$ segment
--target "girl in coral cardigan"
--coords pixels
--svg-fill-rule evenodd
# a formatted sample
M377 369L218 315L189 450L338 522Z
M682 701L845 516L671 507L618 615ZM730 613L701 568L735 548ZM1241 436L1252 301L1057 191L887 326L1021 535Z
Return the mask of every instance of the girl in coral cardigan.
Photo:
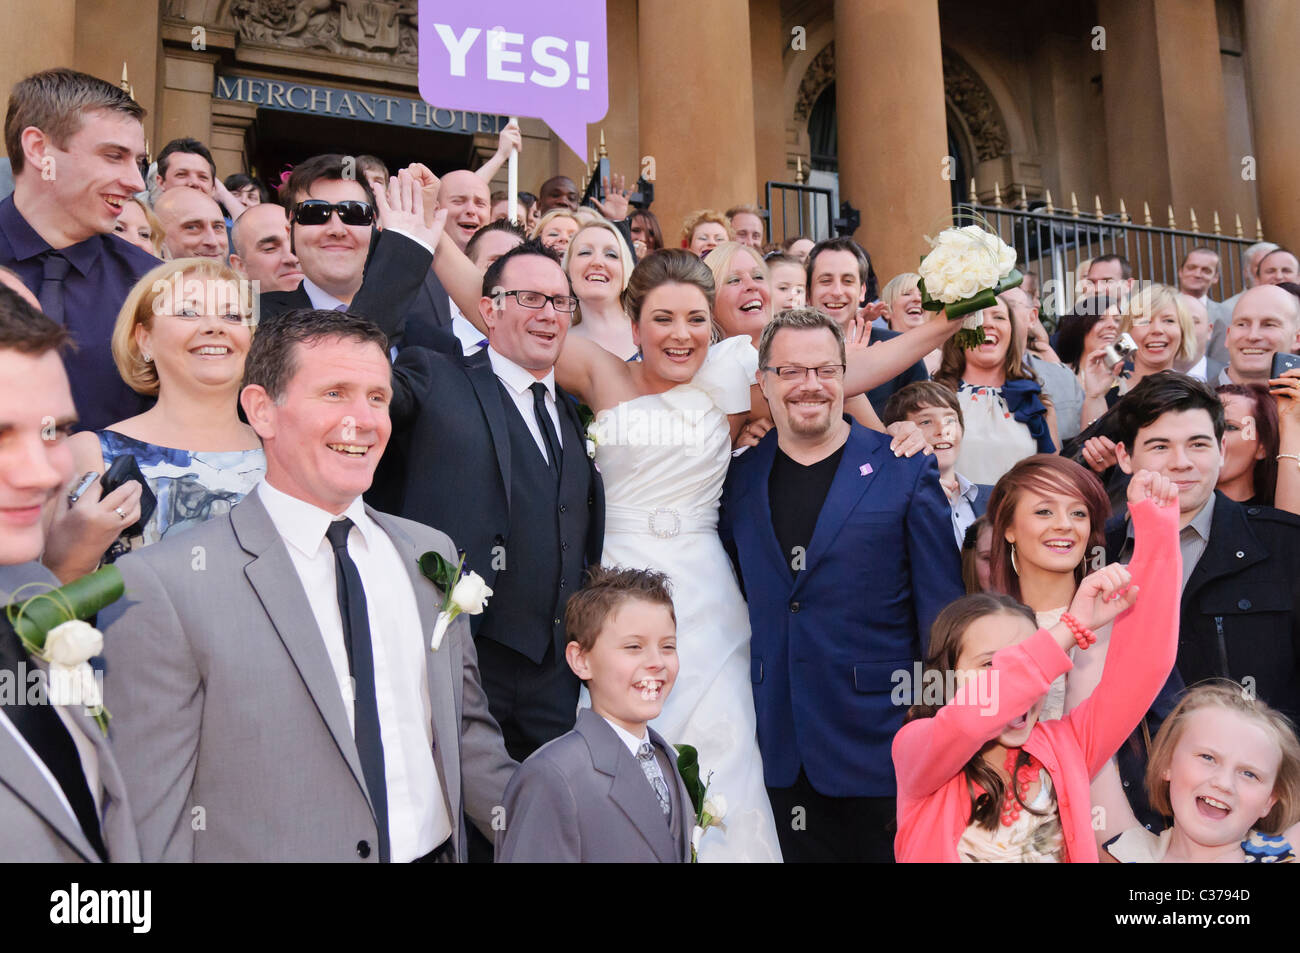
M927 669L946 686L942 706L915 705L892 746L898 786L896 858L906 862L1096 862L1099 856L1092 831L1089 782L1140 721L1173 667L1176 651L1181 560L1178 542L1178 488L1164 477L1143 470L1132 478L1128 494L1137 547L1130 567L1114 564L1085 577L1060 623L1038 630L1033 612L1006 595L969 595L945 609L933 625ZM1051 682L1072 668L1067 649L1096 641L1092 631L1115 619L1112 640L1101 680L1089 698L1059 721L1038 722L1038 714Z

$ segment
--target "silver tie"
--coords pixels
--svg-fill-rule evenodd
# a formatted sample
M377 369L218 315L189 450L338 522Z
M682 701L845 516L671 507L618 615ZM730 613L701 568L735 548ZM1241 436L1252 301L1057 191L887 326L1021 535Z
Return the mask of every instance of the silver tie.
M661 809L666 817L671 815L671 804L667 787L655 757L653 748L649 742L643 742L640 746L637 753L637 759L646 778L650 783L659 801Z

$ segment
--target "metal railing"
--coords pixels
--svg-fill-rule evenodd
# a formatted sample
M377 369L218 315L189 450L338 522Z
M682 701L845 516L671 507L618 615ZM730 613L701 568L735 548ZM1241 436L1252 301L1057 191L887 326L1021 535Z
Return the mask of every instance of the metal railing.
M1148 204L1144 202L1143 223L1132 221L1121 199L1119 213L1104 213L1097 197L1093 213L1082 213L1073 193L1069 211L1053 208L1050 191L1042 203L1028 203L1022 187L1019 204L1005 205L999 187L995 186L993 204L978 204L972 181L970 206L961 206L954 218L957 225L969 224L982 217L1008 245L1017 249L1021 268L1036 272L1045 316L1062 315L1074 307L1080 263L1105 255L1118 254L1129 260L1134 278L1177 286L1178 267L1192 248L1205 247L1214 250L1220 258L1219 279L1209 292L1211 299L1223 300L1244 289L1244 248L1262 239L1262 229L1257 219L1255 237L1245 236L1240 217L1235 215L1234 235L1223 234L1218 212L1213 213L1212 232L1201 231L1194 210L1190 210L1190 229L1178 227L1171 206L1167 228L1153 224Z
M842 202L837 217L833 209L834 199L832 189L798 183L768 181L765 186L766 223L769 241L779 242L800 234L816 241L833 236L850 235L860 226L860 213L847 202Z

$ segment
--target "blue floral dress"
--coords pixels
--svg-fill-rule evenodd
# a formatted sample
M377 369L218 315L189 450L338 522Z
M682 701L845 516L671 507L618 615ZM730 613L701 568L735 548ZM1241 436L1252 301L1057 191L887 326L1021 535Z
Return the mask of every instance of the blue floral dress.
M104 558L110 562L124 553L158 541L167 535L225 514L260 482L265 472L265 458L262 449L219 452L198 452L153 445L110 430L98 432L105 468L121 455L133 455L157 500L157 506L139 536L119 538Z

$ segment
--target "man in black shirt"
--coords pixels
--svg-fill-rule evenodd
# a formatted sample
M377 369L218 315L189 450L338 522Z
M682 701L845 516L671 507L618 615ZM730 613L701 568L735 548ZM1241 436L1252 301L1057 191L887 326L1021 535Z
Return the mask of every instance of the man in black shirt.
M732 465L724 493L720 529L724 542L733 542L750 605L751 667L759 744L783 855L787 861L892 861L895 782L890 746L906 710L891 699L900 672L908 674L923 655L932 620L945 605L963 594L950 514L933 456L897 457L889 450L890 438L850 422L843 414L844 333L835 321L816 309L796 309L778 314L761 338L758 380L771 408L775 428ZM913 569L924 566L923 584Z

